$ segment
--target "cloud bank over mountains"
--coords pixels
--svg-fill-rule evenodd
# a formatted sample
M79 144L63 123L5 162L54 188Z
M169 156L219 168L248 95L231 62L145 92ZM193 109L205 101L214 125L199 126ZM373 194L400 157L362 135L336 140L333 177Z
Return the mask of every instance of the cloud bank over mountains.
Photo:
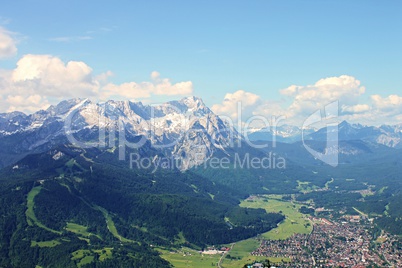
M192 81L173 82L170 78L163 78L158 71L151 72L149 81L130 81L119 84L112 83L109 78L113 75L112 71L96 74L91 66L81 61L64 61L57 56L47 55L26 54L19 57L14 69L0 69L0 112L22 111L28 113L43 109L64 99L75 97L87 97L95 100L104 101L110 99L127 99L135 101L151 101L154 96L189 96L194 94L194 86ZM299 125L307 116L331 103L338 100L342 119L354 122L360 122L368 124L395 123L402 121L402 97L397 95L382 96L377 94L370 96L366 93L366 89L358 79L349 75L343 75L336 77L326 77L308 85L292 85L278 91L278 100L268 100L252 92L241 90L226 93L222 102L212 105L212 109L215 113L237 120L241 115L241 119L244 123L252 116L261 116L265 118L279 117L287 123ZM0 26L0 60L8 59L17 56L18 52L15 34Z
M155 95L178 96L188 96L193 94L193 85L191 81L187 81L174 83L168 78L162 78L159 73L155 71L151 73L150 81L140 82L130 82L119 84L114 84L108 81L108 77L114 75L110 71L98 75L94 74L93 69L85 63L80 61L75 61L63 62L60 58L50 55L35 55L30 54L22 56L18 61L16 68L11 70L0 70L0 87L1 91L0 102L3 111L12 111L17 110L27 112L33 112L39 109L44 109L50 105L67 98L78 97L86 97L98 100L117 99L142 100L150 98Z
M280 118L284 123L299 125L310 115L318 110L322 110L327 105L338 100L340 108L339 114L340 116L339 120L344 120L369 124L394 124L400 122L402 118L402 97L396 95L392 95L385 97L378 95L367 96L365 88L357 78L347 75L342 75L338 77L329 77L321 79L313 84L309 85L292 85L279 91L281 97L278 101L265 100L260 96L253 93L241 90L231 93L227 93L221 104L216 104L211 108L214 112L228 116L236 121L239 111L237 103L241 102L242 120L245 121L252 116L261 116L271 119L270 117ZM363 103L366 98L370 99L367 103Z

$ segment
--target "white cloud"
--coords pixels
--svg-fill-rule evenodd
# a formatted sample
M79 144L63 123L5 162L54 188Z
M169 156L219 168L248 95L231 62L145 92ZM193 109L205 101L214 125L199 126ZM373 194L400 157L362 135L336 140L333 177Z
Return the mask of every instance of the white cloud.
M116 85L112 83L110 83L103 87L101 98L105 100L110 98L113 97L123 97L132 100L144 98L147 98L151 96L151 92L150 89L152 86L152 84L148 82L137 83L135 82L129 82L127 83L123 83L119 85Z
M356 104L358 105L346 106L348 105L343 105L341 108L341 112L345 114L357 114L364 113L370 111L371 107L369 105L365 104Z
M390 95L386 97L383 97L379 95L374 95L370 96L370 100L371 98L370 110L361 114L355 113L348 118L356 122L364 122L369 125L394 124L398 124L401 122L402 106L402 97L397 95Z
M389 95L388 97L384 98L379 95L372 95L371 98L374 108L375 108L382 111L390 112L394 111L395 112L402 112L402 97L401 97L397 95Z
M241 111L243 120L248 117L252 115L253 111L257 106L261 104L261 97L253 93L242 90L239 90L233 93L228 93L226 94L222 103L213 105L211 109L216 113L220 115L225 115L229 117L233 120L237 120Z
M154 80L159 79L160 75L160 73L156 71L153 71L151 74L151 79Z
M62 97L66 98L76 96L88 97L97 95L99 87L99 82L95 79L91 68L83 62L75 61L70 61L65 63L59 58L49 55L33 55L29 54L22 57L17 63L17 67L12 71L11 75L8 79L10 85L9 89L14 93L16 92L21 95L26 95L39 94L43 96L58 97Z
M39 109L43 109L64 99L75 97L88 97L96 100L117 99L146 100L154 96L187 96L193 94L193 82L187 81L174 83L168 78L162 78L158 71L151 72L149 81L139 82L132 81L116 84L109 81L113 74L109 71L96 75L90 66L81 61L73 61L63 62L60 58L50 55L35 55L29 54L19 58L15 69L10 70L0 69L0 102L1 112L18 110L30 113ZM321 79L310 85L293 85L278 92L288 101L279 101L265 100L256 94L242 90L226 94L222 102L212 106L212 110L218 114L227 116L234 120L238 120L239 112L239 101L243 121L247 121L253 115L263 115L269 122L273 117L286 116L286 123L298 124L310 114L334 101L339 101L342 119L379 123L390 122L400 120L402 111L402 96L392 95L385 97L378 95L371 95L371 103L360 103L360 98L365 92L365 88L356 78L346 75L337 77L330 77ZM12 37L11 33L0 27L0 58L14 55L17 51L16 42Z
M227 93L222 103L213 105L212 110L218 114L228 116L233 120L238 120L238 102L241 102L242 118L243 123L255 115L262 116L269 122L276 120L281 117L281 123L292 124L301 126L302 122L310 115L318 110L322 110L327 105L335 101L339 101L339 116L336 121L347 120L353 122L357 122L370 125L389 124L393 124L400 122L402 111L402 96L392 95L385 97L378 95L369 96L372 101L365 103L361 103L365 93L365 87L361 85L360 81L351 76L343 75L342 76L325 78L318 80L315 84L305 86L293 85L285 89L279 91L281 95L285 97L287 101L279 101L265 100L260 96L253 93L240 90L233 93Z
M42 98L41 96L36 94L36 95L27 96L23 96L19 95L11 96L11 95L7 97L6 101L9 105L8 112L14 111L17 110L21 110L29 112L34 112L38 110L39 109L45 109L49 107L50 105L47 99L46 98Z
M172 84L172 83L169 78L161 78L159 72L153 71L151 74L152 83L154 87L149 89L151 90L153 94L158 95L165 95L169 96L178 95L186 96L194 94L193 93L193 85L191 81L180 82L178 83Z
M318 109L322 108L329 103L336 101L339 101L342 105L351 106L358 104L359 97L365 92L365 87L360 85L360 81L351 76L343 75L342 76L325 78L321 79L312 85L300 86L293 85L280 91L281 94L291 98L292 102L288 109L292 116L304 116L310 114Z
M12 37L12 33L0 26L0 59L3 59L11 57L16 55L17 53L17 46L16 48L17 41Z
M227 93L223 102L212 107L213 111L219 114L228 116L237 121L238 113L237 103L241 102L243 121L248 120L251 116L256 115L264 116L269 123L280 118L286 118L286 123L291 124L300 124L307 116L316 111L323 108L328 104L338 100L341 106L341 111L346 114L357 113L363 113L370 110L370 106L366 104L359 104L359 98L365 91L365 87L360 85L360 81L351 76L343 75L338 77L334 77L324 78L311 85L302 86L294 85L279 91L281 95L287 98L287 103L291 102L286 106L284 101L280 101L264 100L256 94L240 90L233 93Z
M63 62L60 58L49 55L37 55L27 54L17 61L16 68L12 70L0 70L0 95L2 111L21 110L19 111L30 112L47 107L49 103L54 104L63 99L78 97L88 97L96 100L100 99L104 100L112 98L115 99L144 99L152 97L154 95L177 96L184 96L193 94L193 85L191 81L172 83L170 79L166 78L161 78L159 73L155 71L151 73L151 81L147 82L128 82L117 85L107 81L113 73L109 71L98 75L94 74L92 68L85 63L80 61L75 61Z
M140 83L134 82L129 82L118 85L111 83L108 84L102 88L101 99L107 99L112 97L116 98L122 97L133 100L147 98L151 97L153 95L178 96L187 96L193 94L193 85L191 81L180 82L176 83L172 83L169 78L161 78L158 72L155 71L151 73L151 81L141 82Z

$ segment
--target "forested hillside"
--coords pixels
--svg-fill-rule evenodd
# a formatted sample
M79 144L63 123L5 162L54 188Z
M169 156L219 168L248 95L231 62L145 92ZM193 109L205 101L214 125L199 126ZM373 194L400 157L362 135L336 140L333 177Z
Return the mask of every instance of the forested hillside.
M30 155L17 163L1 171L1 190L0 203L2 219L0 224L1 242L1 266L34 267L38 265L44 267L113 267L169 267L168 263L160 258L153 247L160 246L166 247L184 245L200 248L210 245L229 243L251 237L274 228L284 217L279 214L267 214L264 210L238 208L239 200L245 197L242 193L190 172L183 173L177 170L160 170L154 173L137 169L130 169L119 161L110 161L112 153L96 149L86 150L75 148L71 146L60 146L45 153ZM231 225L225 221L229 218Z

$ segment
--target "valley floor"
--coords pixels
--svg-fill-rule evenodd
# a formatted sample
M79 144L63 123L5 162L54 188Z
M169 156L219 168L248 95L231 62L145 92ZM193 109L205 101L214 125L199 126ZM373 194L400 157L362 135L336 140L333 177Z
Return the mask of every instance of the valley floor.
M286 218L278 227L258 236L229 245L221 245L216 247L230 246L230 250L212 255L187 248L183 248L176 250L161 250L162 257L178 268L191 267L216 267L229 268L242 267L246 264L251 264L269 259L271 263L275 264L281 267L312 267L316 265L323 265L327 267L382 267L386 266L393 267L402 267L402 255L393 247L396 238L384 232L375 242L371 233L374 224L365 215L345 217L340 219L330 219L326 217L315 217L303 214L299 212L301 205L290 201L283 200L281 195L265 195L263 196L252 196L242 202L239 206L254 208L264 208L268 212L282 213Z
M312 224L308 217L299 212L301 205L292 203L291 201L281 200L281 195L269 195L265 196L252 196L241 203L239 206L253 208L262 208L269 212L282 213L286 218L278 227L256 237L234 243L233 245L219 245L221 246L231 248L228 252L212 255L206 254L200 251L193 250L188 248L183 248L175 250L161 250L162 257L178 268L191 267L212 267L233 268L242 267L246 263L250 263L267 260L266 256L251 255L252 252L256 250L265 239L279 239L284 240L296 233L305 234L311 233L312 229ZM273 263L288 262L290 259L286 257L272 257L267 258Z

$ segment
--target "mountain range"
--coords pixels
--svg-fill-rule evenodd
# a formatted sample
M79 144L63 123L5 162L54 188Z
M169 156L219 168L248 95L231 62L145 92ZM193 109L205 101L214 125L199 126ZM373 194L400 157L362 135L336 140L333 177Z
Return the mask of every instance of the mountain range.
M140 144L148 142L162 153L168 156L181 159L180 169L188 169L206 160L218 151L227 154L226 149L239 140L240 136L236 130L212 112L199 98L189 97L184 99L153 106L127 101L109 101L102 103L94 103L87 99L73 99L62 102L55 106L51 106L46 110L42 110L30 115L26 115L19 112L0 114L0 144L3 148L1 166L7 165L29 153L47 150L56 144L66 142L66 139L82 146L89 146L89 143L93 143L95 147L123 147L116 140L127 145L140 147ZM137 138L137 142L132 141Z
M246 146L245 139L255 142L270 141L274 140L280 143L297 143L301 141L303 136L305 142L323 142L327 140L328 128L314 129L302 129L296 126L282 125L275 128L266 128L255 130L244 137L230 124L211 111L199 97L188 97L177 101L173 101L157 105L145 105L140 102L120 101L109 101L101 103L94 103L87 99L74 99L63 101L56 105L29 115L19 112L4 113L0 115L0 141L1 151L0 167L9 165L25 156L34 152L43 152L58 144L69 142L82 146L91 146L122 150L126 147L140 147L148 142L155 152L156 157L174 158L179 160L178 169L185 170L194 167L203 163L214 156L227 156L232 157L242 146ZM365 126L358 124L353 124L343 121L338 126L338 139L343 142L356 141L361 141L372 146L377 144L393 148L402 148L402 125ZM120 158L126 158L125 152L120 152Z
M351 124L346 121L342 121L338 126L338 134L337 138L342 141L347 141L360 140L368 142L380 144L394 148L402 148L401 138L402 140L402 124L393 125L369 126L358 124ZM303 137L304 140L323 141L327 141L327 128L313 129L314 128L303 129L299 127L290 125L281 125L274 129L270 128L266 128L255 130L247 136L253 141L261 140L264 141L273 141L274 139L279 142L291 143L301 141Z

